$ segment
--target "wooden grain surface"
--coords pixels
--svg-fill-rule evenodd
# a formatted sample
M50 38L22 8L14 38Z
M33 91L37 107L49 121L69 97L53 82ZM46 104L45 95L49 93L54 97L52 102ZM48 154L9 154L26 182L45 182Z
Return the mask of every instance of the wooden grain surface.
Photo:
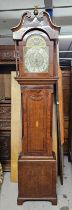
M62 78L62 73L60 68L58 65L58 78L59 76L58 83L58 98L59 106L58 104L59 108L58 106L59 114L59 120L60 130L60 134L61 144L65 143L64 142L64 119L63 106L63 91Z

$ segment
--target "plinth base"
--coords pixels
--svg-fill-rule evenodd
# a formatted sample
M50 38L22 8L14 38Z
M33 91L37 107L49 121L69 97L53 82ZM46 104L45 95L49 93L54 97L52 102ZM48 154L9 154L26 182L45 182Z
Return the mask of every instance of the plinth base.
M41 198L43 199L39 198L34 199L36 198L29 199L31 198L24 198L26 199L22 198L18 198L17 200L17 204L19 205L22 205L24 202L29 201L50 201L53 205L57 205L57 197L55 198L43 198L45 199Z
M35 200L44 200L52 202L53 205L55 205L57 204L56 187L56 161L54 157L53 156L49 157L45 156L45 157L36 156L30 157L29 155L29 157L21 155L18 161L18 196L17 203L18 205L22 205L24 201Z

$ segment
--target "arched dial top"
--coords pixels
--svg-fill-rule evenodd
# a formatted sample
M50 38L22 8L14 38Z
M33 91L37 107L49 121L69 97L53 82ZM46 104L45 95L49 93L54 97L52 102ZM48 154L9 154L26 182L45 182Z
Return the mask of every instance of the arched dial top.
M27 72L34 73L38 73L45 72L43 73L47 72L46 73L48 72L49 60L49 46L47 46L46 41L42 35L37 34L33 34L27 38L26 44L23 48L23 55L24 67L26 74Z

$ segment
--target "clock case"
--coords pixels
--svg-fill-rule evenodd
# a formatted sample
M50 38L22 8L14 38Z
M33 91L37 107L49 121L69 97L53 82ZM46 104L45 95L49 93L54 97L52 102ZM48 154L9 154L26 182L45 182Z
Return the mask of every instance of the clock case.
M57 53L58 37L60 29L61 28L53 24L51 20L49 15L45 12L40 13L39 15L32 18L30 13L26 11L23 15L18 25L12 29L13 34L13 38L15 42L16 64L16 79L21 87L21 91L22 113L22 151L19 156L18 161L18 196L17 203L20 204L27 200L50 200L53 204L57 204L56 186L57 170L57 163L55 155L52 148L52 128L53 100L55 93L55 88L57 83L58 77L57 66L58 68ZM37 73L25 72L23 53L23 49L26 44L26 38L34 34L43 36L46 42L47 46L49 46L49 67L48 72Z

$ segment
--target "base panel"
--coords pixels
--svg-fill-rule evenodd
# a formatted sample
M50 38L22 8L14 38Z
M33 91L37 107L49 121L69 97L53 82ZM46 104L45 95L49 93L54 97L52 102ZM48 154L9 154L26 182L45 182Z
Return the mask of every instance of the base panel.
M50 157L30 157L20 156L19 160L18 161L18 197L17 201L18 205L22 205L24 201L33 200L47 200L51 202L52 202L53 205L55 205L57 204L56 187L56 161L52 156Z

